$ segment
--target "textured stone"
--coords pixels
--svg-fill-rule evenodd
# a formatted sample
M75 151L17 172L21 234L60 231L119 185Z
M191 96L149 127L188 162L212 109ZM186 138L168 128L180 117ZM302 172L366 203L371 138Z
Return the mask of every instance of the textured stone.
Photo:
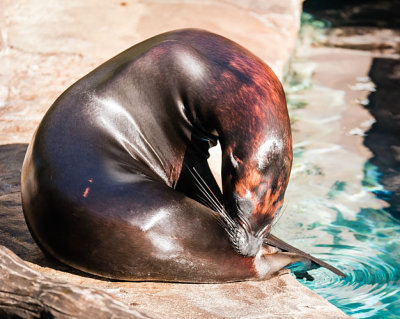
M50 1L40 0L3 0L0 21L2 44L0 71L0 140L2 144L28 142L33 132L44 113L56 98L70 85L101 63L136 43L159 33L179 28L190 27L206 29L223 35L243 45L268 62L278 75L283 75L283 66L287 62L294 45L296 35L299 26L300 0L273 1L269 2L259 1L175 1L171 0L159 1L132 0L128 1L103 1L100 6L97 0Z
M334 28L329 31L326 37L325 45L329 46L372 51L376 51L387 54L392 53L400 53L400 31L392 29L383 29L375 27L360 27L348 27Z
M132 318L141 319L149 318L108 294L101 290L79 286L64 282L57 281L29 268L24 262L11 251L4 246L0 246L0 280L2 283L0 291L0 317L15 318L58 318L62 319L77 318L103 318L128 319Z

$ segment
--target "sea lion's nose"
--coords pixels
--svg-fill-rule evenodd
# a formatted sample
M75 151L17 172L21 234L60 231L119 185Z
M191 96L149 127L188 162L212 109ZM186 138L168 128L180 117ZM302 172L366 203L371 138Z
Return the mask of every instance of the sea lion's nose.
M248 243L246 249L246 255L249 256L254 256L258 253L261 248L263 242L263 238L256 237L250 234L248 238Z

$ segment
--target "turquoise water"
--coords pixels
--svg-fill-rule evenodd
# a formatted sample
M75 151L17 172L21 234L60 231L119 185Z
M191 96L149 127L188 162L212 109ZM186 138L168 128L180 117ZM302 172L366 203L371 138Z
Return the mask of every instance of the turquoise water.
M291 179L286 198L289 202L285 216L277 223L276 232L294 245L337 267L347 275L344 280L325 269L312 270L308 273L314 277L314 281L298 280L303 284L325 298L347 314L359 318L370 318L383 319L400 318L400 221L394 218L388 211L391 194L379 183L380 175L379 169L369 161L370 153L358 150L364 148L362 135L354 137L343 129L347 105L345 97L346 93L340 90L314 85L312 79L314 61L301 52L304 48L304 42L299 49L300 57L295 58L291 77L288 81L287 92L294 139L294 162ZM311 33L309 28L300 38L309 38L321 36L321 25L306 16L306 22L315 29ZM358 148L346 146L346 140L358 139ZM361 104L359 111L364 112Z
M322 248L324 252L316 254L319 258L328 261L343 271L348 277L342 279L324 269L309 271L316 280L312 281L300 280L303 284L322 296L348 314L358 318L400 318L400 258L399 254L400 246L400 223L383 209L379 210L364 208L355 216L357 220L349 220L343 217L339 210L336 219L333 223L324 223L318 222L312 225L307 226L308 229L317 228L333 236L334 242L330 245L315 245ZM354 240L349 241L349 233L354 236ZM346 232L346 237L341 235Z

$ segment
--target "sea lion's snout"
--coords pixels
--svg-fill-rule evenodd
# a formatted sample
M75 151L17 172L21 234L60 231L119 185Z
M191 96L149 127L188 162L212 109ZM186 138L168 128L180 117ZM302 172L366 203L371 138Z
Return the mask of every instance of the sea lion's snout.
M254 193L253 195L249 192L243 197L234 192L233 195L229 202L226 206L236 225L234 230L231 234L231 240L234 247L237 252L244 256L251 257L256 255L261 249L265 235L269 232L272 220L271 218L263 218L263 220L259 220L254 216L257 208L260 205L256 202L254 202Z
M225 158L223 169L224 191L224 206L227 212L234 221L237 229L233 231L228 230L233 246L238 253L247 256L255 256L260 250L265 236L269 231L276 212L282 207L285 186L278 182L280 178L279 172L259 171L258 166L248 159L240 159L230 150Z
M249 232L243 224L239 220L239 223L234 232L231 239L233 246L237 252L244 256L248 257L252 257L256 255L260 250L262 246L263 242L263 236L256 236L251 232Z

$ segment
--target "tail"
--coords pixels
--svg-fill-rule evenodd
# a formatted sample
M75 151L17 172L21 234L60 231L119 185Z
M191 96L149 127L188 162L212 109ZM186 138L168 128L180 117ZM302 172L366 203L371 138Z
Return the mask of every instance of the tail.
M292 246L273 235L269 234L265 239L264 237L264 244L270 245L280 249L287 252L295 253L301 256L317 265L325 268L331 271L337 275L345 278L346 276L343 272L329 264L323 261Z

